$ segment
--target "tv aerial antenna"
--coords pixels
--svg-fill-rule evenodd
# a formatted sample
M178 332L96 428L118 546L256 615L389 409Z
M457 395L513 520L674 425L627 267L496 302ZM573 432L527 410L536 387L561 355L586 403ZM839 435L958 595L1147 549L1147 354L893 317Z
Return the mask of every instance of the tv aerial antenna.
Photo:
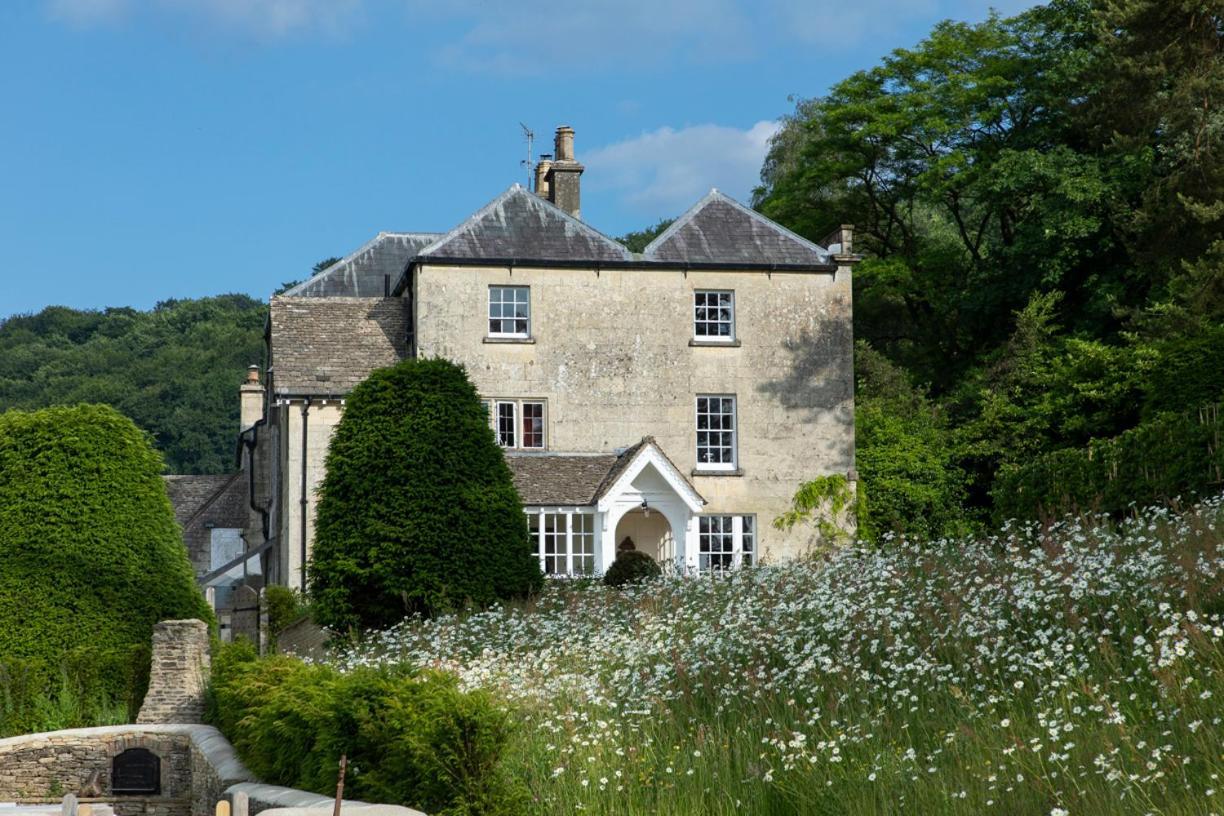
M526 169L527 177L527 189L530 190L532 185L534 157L533 149L534 139L534 132L520 121L520 125L527 143L527 158L519 163Z

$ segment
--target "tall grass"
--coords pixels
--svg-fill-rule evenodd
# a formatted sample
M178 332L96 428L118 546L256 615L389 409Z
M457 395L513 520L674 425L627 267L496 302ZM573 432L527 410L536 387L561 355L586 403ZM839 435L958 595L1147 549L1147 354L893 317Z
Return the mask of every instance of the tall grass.
M340 667L394 662L453 669L467 686L493 689L516 713L520 724L509 762L531 790L537 813L658 814L1150 814L1198 816L1224 812L1224 498L1181 511L1149 509L1118 525L1099 518L1067 519L1054 525L1007 526L992 538L913 545L893 540L876 549L844 549L815 560L702 578L665 578L620 592L593 585L554 585L531 605L426 621L411 620L333 658Z

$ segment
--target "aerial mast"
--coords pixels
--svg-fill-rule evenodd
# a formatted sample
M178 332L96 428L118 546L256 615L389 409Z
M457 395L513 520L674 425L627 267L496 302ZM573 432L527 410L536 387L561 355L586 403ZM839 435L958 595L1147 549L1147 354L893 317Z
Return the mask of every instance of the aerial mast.
M527 158L519 163L526 169L527 179L527 189L531 191L532 187L534 156L533 151L534 135L533 131L520 121L520 126L524 134L527 144Z

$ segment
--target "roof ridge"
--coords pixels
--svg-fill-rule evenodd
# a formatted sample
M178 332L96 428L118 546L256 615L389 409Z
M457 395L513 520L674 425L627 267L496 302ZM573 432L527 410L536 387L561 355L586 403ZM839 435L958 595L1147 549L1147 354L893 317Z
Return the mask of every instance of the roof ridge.
M298 296L297 292L304 289L343 265L352 262L359 256L372 249L382 240L388 237L401 238L409 238L418 237L422 238L438 236L442 233L427 231L416 231L400 232L380 230L375 236L356 249L327 267L315 273L305 280L295 285L281 294L287 296Z
M817 252L826 256L830 255L828 249L819 245L736 200L720 192L716 188L712 188L711 194L739 209L750 217L780 233Z
M632 254L626 247L592 226L579 219L547 200L529 191L520 184L516 182L436 241L422 248L417 254L417 258L426 258L476 224L499 205L518 195L526 196L525 200L532 202L532 206L540 206L587 233L592 235L620 253L625 261L632 261Z
M340 266L351 261L377 244L383 237L385 233L380 231L372 238L355 250L327 267L315 273L308 278L280 294L284 296L298 296L294 293Z
M830 255L828 249L809 240L727 195L712 187L708 193L673 222L669 227L646 246L641 254L649 260L661 246L673 237L675 233L688 224L713 201L723 201L747 216L777 233L826 258Z
M653 255L657 245L661 245L680 229L691 221L718 193L717 188L712 189L687 210L675 219L670 226L648 244L642 251L642 257L649 258Z

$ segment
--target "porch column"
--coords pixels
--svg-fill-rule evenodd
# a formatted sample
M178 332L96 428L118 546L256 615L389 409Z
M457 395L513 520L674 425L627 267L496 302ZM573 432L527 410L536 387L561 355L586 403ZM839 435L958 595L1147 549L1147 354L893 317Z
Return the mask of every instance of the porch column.
M619 521L619 516L610 510L596 513L596 528L599 532L596 556L596 572L601 575L608 570L616 557L616 543L615 539L616 525Z
M699 521L697 515L689 514L684 534L684 548L682 562L684 569L689 572L697 572L699 565Z

